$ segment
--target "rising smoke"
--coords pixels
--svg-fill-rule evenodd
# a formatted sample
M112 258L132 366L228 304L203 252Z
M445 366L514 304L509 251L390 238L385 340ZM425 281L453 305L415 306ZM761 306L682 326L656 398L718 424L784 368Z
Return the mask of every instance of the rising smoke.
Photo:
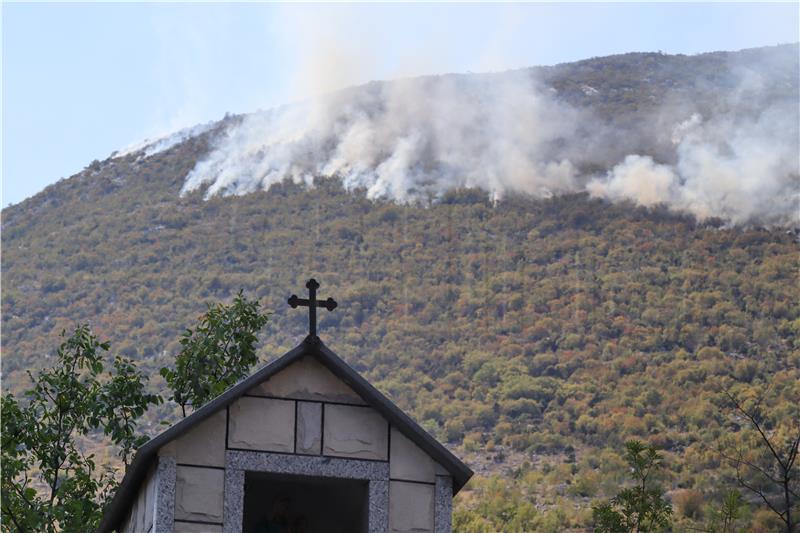
M317 176L338 176L348 189L363 188L371 199L383 197L402 202L433 198L454 187L480 187L497 196L513 191L541 197L581 191L613 201L624 200L645 206L664 204L676 211L691 213L699 219L718 217L735 224L747 223L797 225L800 190L798 106L796 99L772 99L761 76L745 69L734 86L720 97L709 116L674 98L637 125L614 131L588 111L571 106L536 78L532 69L492 75L451 75L375 83L334 93L304 104L248 115L218 138L213 150L187 176L182 194L204 188L206 197L221 194L245 194L288 179L311 186ZM668 154L643 153L636 141L654 127L669 146ZM592 87L587 97L601 97Z
M630 155L601 178L592 179L586 186L591 195L616 200L627 199L645 207L664 203L673 209L694 214L699 219L718 217L736 224L754 222L780 225L797 223L800 189L798 163L799 153L797 116L778 107L771 107L757 117L740 121L729 114L707 121L697 113L675 127L674 141L678 160L674 166L658 164L650 156Z
M347 188L365 188L370 198L386 197L405 202L456 187L473 186L495 191L516 190L538 195L577 191L576 169L556 145L562 140L576 137L580 114L536 89L529 75L522 73L476 80L461 76L410 79L376 84L331 95L313 103L249 116L225 136L208 158L198 164L186 180L184 192L210 183L206 194L252 192L287 178L311 185L315 176L339 176Z

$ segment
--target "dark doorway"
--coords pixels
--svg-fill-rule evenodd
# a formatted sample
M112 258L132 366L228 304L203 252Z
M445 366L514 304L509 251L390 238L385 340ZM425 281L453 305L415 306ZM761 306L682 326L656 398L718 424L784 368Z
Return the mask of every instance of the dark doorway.
M364 481L247 472L245 478L243 533L366 533L368 522L368 483Z

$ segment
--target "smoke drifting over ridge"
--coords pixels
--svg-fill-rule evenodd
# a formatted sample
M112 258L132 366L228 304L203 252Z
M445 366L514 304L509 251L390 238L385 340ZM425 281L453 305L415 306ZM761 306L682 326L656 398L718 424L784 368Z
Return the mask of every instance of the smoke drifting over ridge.
M312 185L314 176L340 176L347 188L366 187L369 198L388 197L402 202L460 186L477 186L492 191L516 190L542 195L576 190L576 169L556 143L578 134L579 113L534 88L528 75L522 74L478 81L456 76L422 78L375 84L330 95L313 103L249 116L223 138L209 158L198 164L186 180L185 192L209 182L207 194L252 192L287 178Z
M736 223L758 222L782 225L797 224L800 204L800 172L798 168L798 115L780 107L771 107L758 116L741 122L728 114L706 122L698 113L675 127L674 141L677 153L677 163L673 165L657 164L651 156L630 155L608 172L607 176L592 179L586 186L591 195L616 200L626 199L645 206L663 203L673 209L694 214L699 219L716 217Z
M785 65L783 58L794 54L777 54L782 59L760 71L733 65L724 91L708 87L712 99L700 107L689 92L673 92L646 113L631 114L625 122L597 116L592 106L574 106L532 69L489 75L450 75L374 83L333 93L310 102L248 115L217 139L213 149L187 176L182 194L206 187L204 195L248 193L287 179L312 186L316 176L338 176L349 189L364 188L370 198L384 197L402 202L435 197L455 187L480 187L497 196L516 191L541 197L579 191L614 201L625 200L646 206L665 204L673 210L690 213L701 219L719 217L732 223L797 225L800 196L800 140L797 83L776 95L771 71L790 75L797 72L796 60ZM581 89L587 99L603 98L603 91L584 84ZM642 148L642 138L661 139L648 151Z

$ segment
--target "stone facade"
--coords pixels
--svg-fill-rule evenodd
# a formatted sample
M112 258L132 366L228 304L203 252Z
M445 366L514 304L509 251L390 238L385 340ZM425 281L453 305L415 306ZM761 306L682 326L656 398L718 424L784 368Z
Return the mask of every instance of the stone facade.
M435 523L434 516L435 503L434 498L434 485L425 483L415 483L403 481L390 481L390 531L394 533L421 532L419 531L433 532Z
M304 357L252 388L243 395L178 438L158 450L158 465L142 488L124 533L161 533L182 532L241 533L244 508L245 473L252 472L281 475L360 480L368 485L368 532L419 533L444 533L450 531L452 482L444 469L343 382L312 357Z
M319 403L302 401L297 403L297 416L296 432L297 430L295 449L296 453L315 455L321 454L322 436L322 410L323 404Z
M388 423L383 417L370 407L330 404L323 404L323 454L327 456L388 461Z
M239 399L229 407L229 419L228 448L261 451L294 453L294 437L296 402L288 400L245 396Z
M176 521L223 523L224 481L224 469L178 465L176 473L176 493L175 516Z
M155 470L151 470L147 476L145 482L132 506L127 522L121 531L124 533L147 533L152 531L154 518L156 511L155 492L156 494L156 481Z
M364 405L366 404L359 395L335 376L324 366L312 357L304 357L287 368L255 387L251 392L254 395L295 399L301 399Z
M225 440L227 419L226 412L223 410L214 414L206 420L202 422L189 433L171 442L159 451L159 455L175 458L176 462L182 464L224 467L226 446Z

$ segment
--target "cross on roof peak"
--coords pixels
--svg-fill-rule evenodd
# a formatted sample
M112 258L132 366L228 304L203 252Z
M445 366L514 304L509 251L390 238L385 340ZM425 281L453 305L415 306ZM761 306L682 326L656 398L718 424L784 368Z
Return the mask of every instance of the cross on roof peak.
M330 297L323 301L318 301L316 295L316 291L320 286L318 282L312 278L306 283L306 287L309 291L309 299L303 299L299 298L293 293L288 300L288 304L293 308L300 306L309 307L309 337L315 338L317 335L317 322L316 307L323 307L330 311L334 310L338 305L336 301Z

